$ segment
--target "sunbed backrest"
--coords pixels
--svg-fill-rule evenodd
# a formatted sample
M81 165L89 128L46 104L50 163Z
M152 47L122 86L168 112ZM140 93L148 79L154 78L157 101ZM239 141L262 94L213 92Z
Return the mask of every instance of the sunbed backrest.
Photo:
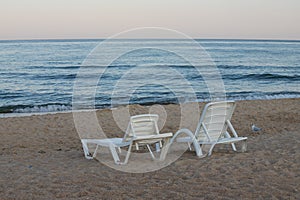
M158 119L158 115L154 114L146 114L144 115L133 116L130 118L130 122L128 128L124 137L124 140L127 141L133 137L151 135L155 135L159 134L159 130L157 124Z
M235 102L231 101L226 101L228 102L218 102L208 103L205 107L200 118L200 120L197 128L195 134L197 140L217 141L226 131L228 126L227 124L227 120L230 120L232 116L233 112L235 108Z

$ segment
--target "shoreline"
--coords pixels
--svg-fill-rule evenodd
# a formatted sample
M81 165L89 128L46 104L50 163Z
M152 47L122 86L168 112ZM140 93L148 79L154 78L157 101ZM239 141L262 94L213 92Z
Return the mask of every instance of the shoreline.
M194 152L187 151L176 161L161 170L139 174L118 171L96 160L88 160L84 157L79 135L76 130L72 113L65 113L37 115L22 117L0 118L0 164L0 196L4 199L71 199L124 198L141 198L145 199L158 198L192 199L199 198L212 199L225 198L278 199L283 198L294 199L298 198L300 183L300 132L300 99L291 99L237 101L237 105L231 121L239 135L248 137L248 151L244 153L240 152L233 152L230 145L217 145L213 151L212 156L200 159L196 157ZM122 137L124 133L122 122L127 125L128 118L116 125L111 109L104 109L96 112L99 124L108 137ZM162 105L165 109L168 118L164 121L164 112L160 113L159 126L162 132L175 132L179 129L180 115L180 109L177 104ZM162 107L134 105L128 106L130 115L141 114L147 112L158 112ZM86 124L86 130L92 138L97 131L91 128L87 113L81 113L83 118L82 124ZM182 121L189 129L193 129L198 121L188 117ZM104 152L97 155L99 161L104 154L111 162L113 157L108 153ZM259 132L251 132L251 123L263 129ZM134 155L128 160L131 164L135 163ZM200 103L198 108L202 111L204 103Z
M179 105L181 104L173 103L148 103L144 104L135 104L123 105L119 105L115 107L108 107L100 108L85 110L68 110L60 111L40 112L36 112L24 113L18 112L4 113L0 113L0 119L3 118L22 117L28 117L38 115L48 115L63 114L77 112L75 113L82 112L92 112L96 111L97 112L103 110L113 110L128 106L132 106L136 105L140 106L149 107L155 105ZM300 97L290 98L285 98L265 99L254 99L236 100L232 100L236 102L253 101L267 101L278 100L299 99L300 101ZM199 102L184 102L183 104L197 103L200 104L204 103L208 103L210 101L203 101Z

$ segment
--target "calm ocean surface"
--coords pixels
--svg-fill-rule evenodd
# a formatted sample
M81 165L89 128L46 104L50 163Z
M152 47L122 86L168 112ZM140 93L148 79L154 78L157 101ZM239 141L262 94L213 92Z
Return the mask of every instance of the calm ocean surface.
M0 113L20 113L64 111L72 109L72 98L74 81L82 63L88 55L102 40L34 40L32 41L0 41ZM216 65L223 79L227 99L238 100L296 98L300 98L300 41L226 40L196 40L209 54ZM197 74L186 60L163 50L144 48L127 54L112 62L100 79L95 98L95 108L111 107L111 99L114 88L126 73L136 67L142 67L154 73L134 74L134 81L140 82L144 79L153 79L153 84L147 84L138 88L131 94L129 103L147 104L158 103L176 103L178 96L174 95L170 89L163 84L160 84L160 80L167 80L176 84L178 80L169 76L165 72L164 67L170 67L178 71L188 81L195 92L198 101L209 101L209 93L201 75ZM193 55L193 49L188 41L182 40L120 40L114 42L110 50L112 53L117 46L145 44L167 45L182 51L190 51ZM125 104L124 99L126 95L126 91L114 95L115 104ZM85 70L87 80L93 76L98 66L91 66ZM178 87L178 91L182 91L182 97L189 101L189 96L184 92L185 88Z

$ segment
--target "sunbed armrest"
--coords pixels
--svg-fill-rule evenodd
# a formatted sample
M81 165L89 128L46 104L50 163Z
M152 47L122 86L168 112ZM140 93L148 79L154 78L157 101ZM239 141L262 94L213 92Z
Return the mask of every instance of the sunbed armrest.
M160 139L169 138L173 136L173 134L171 133L164 133L162 134L153 135L147 136L148 135L144 136L138 136L133 138L133 141L143 140L152 139Z

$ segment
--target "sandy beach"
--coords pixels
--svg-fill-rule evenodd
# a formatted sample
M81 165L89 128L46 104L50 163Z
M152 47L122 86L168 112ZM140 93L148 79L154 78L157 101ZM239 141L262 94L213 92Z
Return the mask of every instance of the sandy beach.
M127 173L113 169L96 160L88 160L84 158L80 139L76 130L72 113L66 113L39 115L20 117L0 118L0 199L154 199L278 199L299 199L300 185L300 99L283 99L279 100L264 100L238 101L232 122L239 135L248 137L248 151L244 153L240 152L233 152L229 145L217 145L212 156L200 159L196 157L194 152L187 151L176 161L161 170L147 173ZM122 137L124 133L113 120L111 110L106 109L97 111L99 122L104 131L110 137ZM175 133L178 129L177 123L180 117L178 104L164 105L167 116L166 122L163 126L162 132L171 132ZM134 105L129 107L130 115L148 113L149 107ZM252 122L263 129L255 134L250 130ZM200 103L199 107L201 111L204 104Z

